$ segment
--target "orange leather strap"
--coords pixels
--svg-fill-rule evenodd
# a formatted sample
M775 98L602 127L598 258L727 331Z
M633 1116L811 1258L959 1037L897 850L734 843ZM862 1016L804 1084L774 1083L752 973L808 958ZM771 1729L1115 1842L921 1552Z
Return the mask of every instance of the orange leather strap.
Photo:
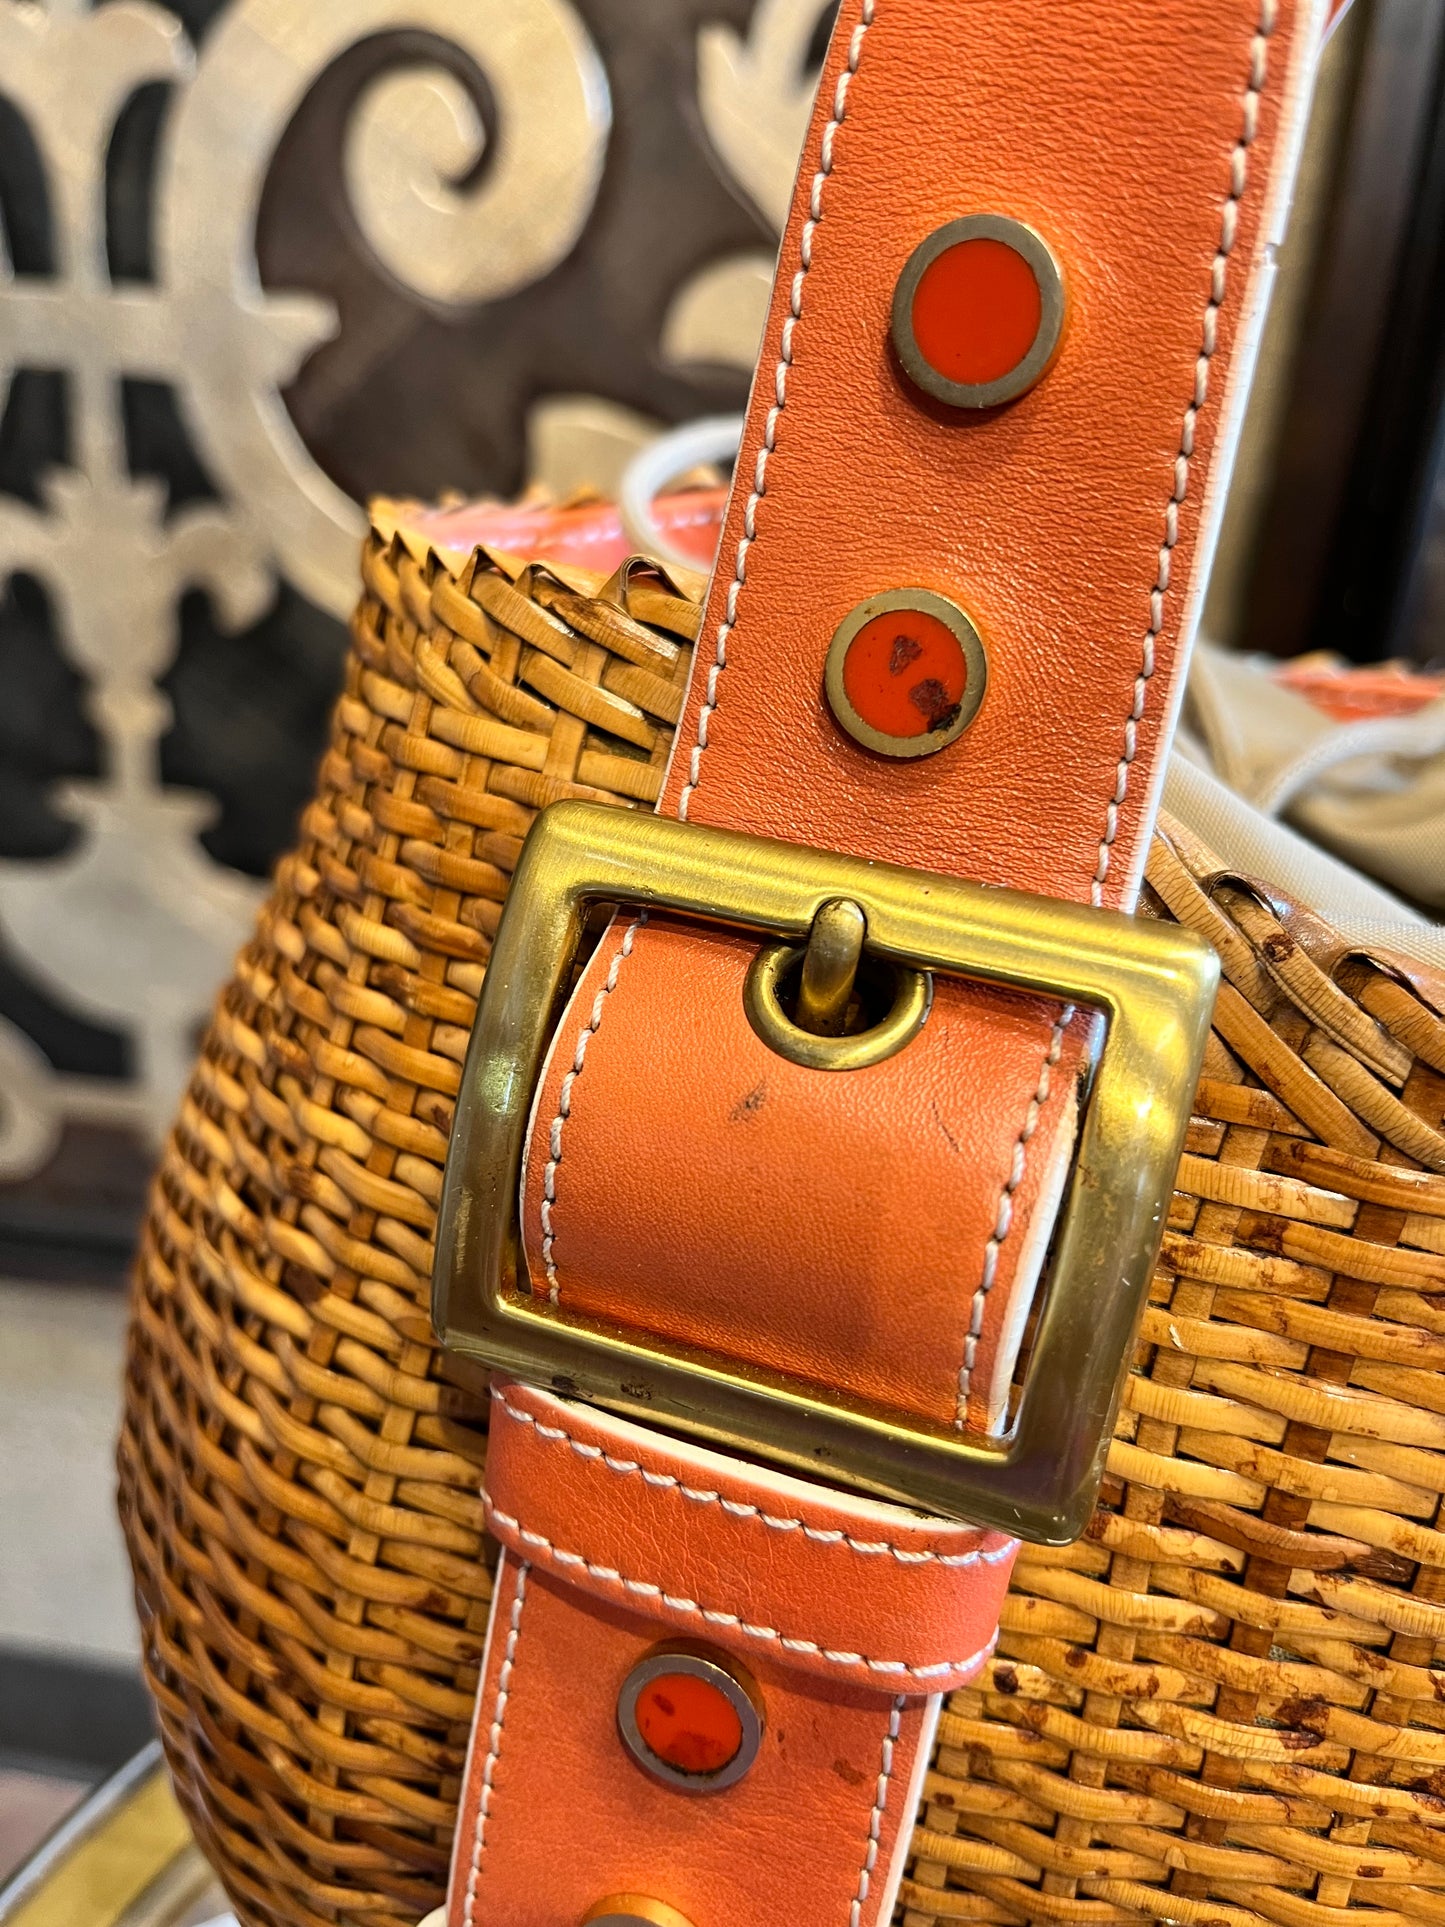
M579 1927L591 1905L613 1894L636 1893L664 1900L695 1927L769 1927L887 1920L942 1693L971 1679L992 1650L1015 1545L1000 1535L929 1521L746 1465L507 1382L496 1387L488 1462L488 1523L504 1549L460 1818L450 1927ZM752 1772L726 1793L690 1797L651 1780L624 1754L616 1730L617 1687L660 1640L701 1639L748 1669L767 1718L762 1749Z
M1134 903L1326 15L1326 0L1138 0L1125 21L1089 0L844 0L807 144L679 746L661 807L698 821L1117 908ZM921 1563L827 1550L819 1533L899 1546L897 1519L527 1393L507 1391L489 1472L494 1529L506 1544L451 1895L452 1926L569 1927L609 1892L653 1895L697 1927L870 1926L888 1915L936 1695L982 1656L949 1630L995 1611L1004 1563L945 1563L948 1527L919 1524ZM535 1106L521 1214L533 1289L602 1318L964 1428L996 1425L1070 1158L1087 1024L1038 1000L940 980L928 1026L900 1056L842 1077L807 1071L770 1052L748 1026L741 993L756 942L671 919L622 915L587 969L559 1029ZM914 247L936 227L974 211L1012 215L1041 234L1062 266L1068 301L1060 353L1041 383L1013 405L968 419L919 398L887 346L893 288ZM936 757L883 763L841 733L821 698L829 639L856 603L890 588L928 588L965 606L990 658L989 694L970 732ZM763 1755L747 1780L700 1801L652 1785L622 1753L613 1720L618 1685L638 1656L687 1627L757 1670L771 1709ZM805 1521L833 1505L861 1508L859 1530Z
M907 0L846 0L808 141L690 694L662 807L692 820L1115 908L1133 907L1206 568L1324 17L1319 0L1150 0L1121 19L1081 0L991 0L986 8ZM940 980L928 1028L897 1058L848 1076L823 1076L780 1059L749 1028L741 991L756 943L676 921L620 918L561 1022L536 1107L521 1217L533 1287L570 1307L945 1422L984 1428L997 1419L1070 1156L1085 1023L1021 998ZM893 288L914 247L943 222L979 210L1015 215L1043 235L1061 264L1069 306L1054 368L1014 406L968 418L923 400L896 370L888 343ZM864 597L911 586L954 597L976 622L990 661L989 693L963 740L934 757L886 763L843 735L820 696L832 634Z

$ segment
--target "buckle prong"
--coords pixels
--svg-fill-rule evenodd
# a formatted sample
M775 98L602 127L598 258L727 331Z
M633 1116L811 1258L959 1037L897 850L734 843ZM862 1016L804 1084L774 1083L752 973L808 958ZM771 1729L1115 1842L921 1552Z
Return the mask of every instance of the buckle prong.
M815 916L802 964L797 1003L796 1021L799 1027L821 1037L840 1037L845 1029L867 931L867 918L858 904L844 898L825 904Z

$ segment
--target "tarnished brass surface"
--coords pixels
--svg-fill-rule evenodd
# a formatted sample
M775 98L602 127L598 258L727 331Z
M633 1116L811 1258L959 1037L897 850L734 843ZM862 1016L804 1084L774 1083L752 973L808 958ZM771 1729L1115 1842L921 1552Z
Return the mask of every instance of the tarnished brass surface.
M532 1382L924 1509L1055 1544L1075 1538L1092 1511L1123 1368L1149 1284L1219 981L1217 958L1197 937L1174 927L699 826L569 801L547 810L529 835L489 967L461 1090L439 1224L433 1315L446 1345ZM885 961L1035 992L1101 1012L1105 1030L1016 1419L1007 1437L970 1438L706 1353L662 1345L534 1298L519 1270L517 1198L529 1108L590 903L623 901L804 941L824 904L846 897L865 910L870 952Z

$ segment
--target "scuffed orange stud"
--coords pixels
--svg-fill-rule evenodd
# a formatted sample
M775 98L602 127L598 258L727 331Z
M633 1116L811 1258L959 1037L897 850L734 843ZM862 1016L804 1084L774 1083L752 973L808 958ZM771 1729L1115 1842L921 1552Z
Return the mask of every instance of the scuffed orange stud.
M618 1728L623 1741L638 1763L654 1778L687 1792L717 1791L736 1784L756 1760L763 1734L762 1706L750 1681L723 1655L699 1648L662 1647L647 1656L630 1671L618 1699Z
M717 1685L689 1673L665 1673L651 1680L638 1695L635 1712L638 1732L653 1755L678 1771L692 1775L714 1775L732 1764L743 1744L743 1724L731 1700Z
M957 604L929 590L899 590L872 597L853 610L834 635L825 672L826 694L837 721L859 744L883 756L904 760L933 754L958 740L977 714L987 686L987 664L982 642L972 621Z

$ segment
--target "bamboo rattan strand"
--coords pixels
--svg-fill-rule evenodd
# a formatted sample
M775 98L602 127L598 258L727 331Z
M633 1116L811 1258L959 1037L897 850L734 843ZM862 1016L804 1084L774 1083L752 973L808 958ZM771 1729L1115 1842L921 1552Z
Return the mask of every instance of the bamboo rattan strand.
M383 517L368 546L347 682L303 832L218 1009L153 1190L134 1294L120 1482L151 1683L180 1797L244 1919L258 1927L412 1927L441 1897L491 1585L478 1489L485 1446L483 1397L436 1349L426 1314L433 1225L459 1071L491 938L522 836L539 805L572 794L646 806L658 793L698 620L695 595L645 565L611 579L431 554ZM946 1706L902 1906L903 1921L1187 1922L1190 1927L1445 1927L1445 1024L1406 980L1228 877L1181 832L1155 842L1149 906L1205 933L1221 950L1227 978L1102 1506L1080 1546L1022 1556L991 1669Z

